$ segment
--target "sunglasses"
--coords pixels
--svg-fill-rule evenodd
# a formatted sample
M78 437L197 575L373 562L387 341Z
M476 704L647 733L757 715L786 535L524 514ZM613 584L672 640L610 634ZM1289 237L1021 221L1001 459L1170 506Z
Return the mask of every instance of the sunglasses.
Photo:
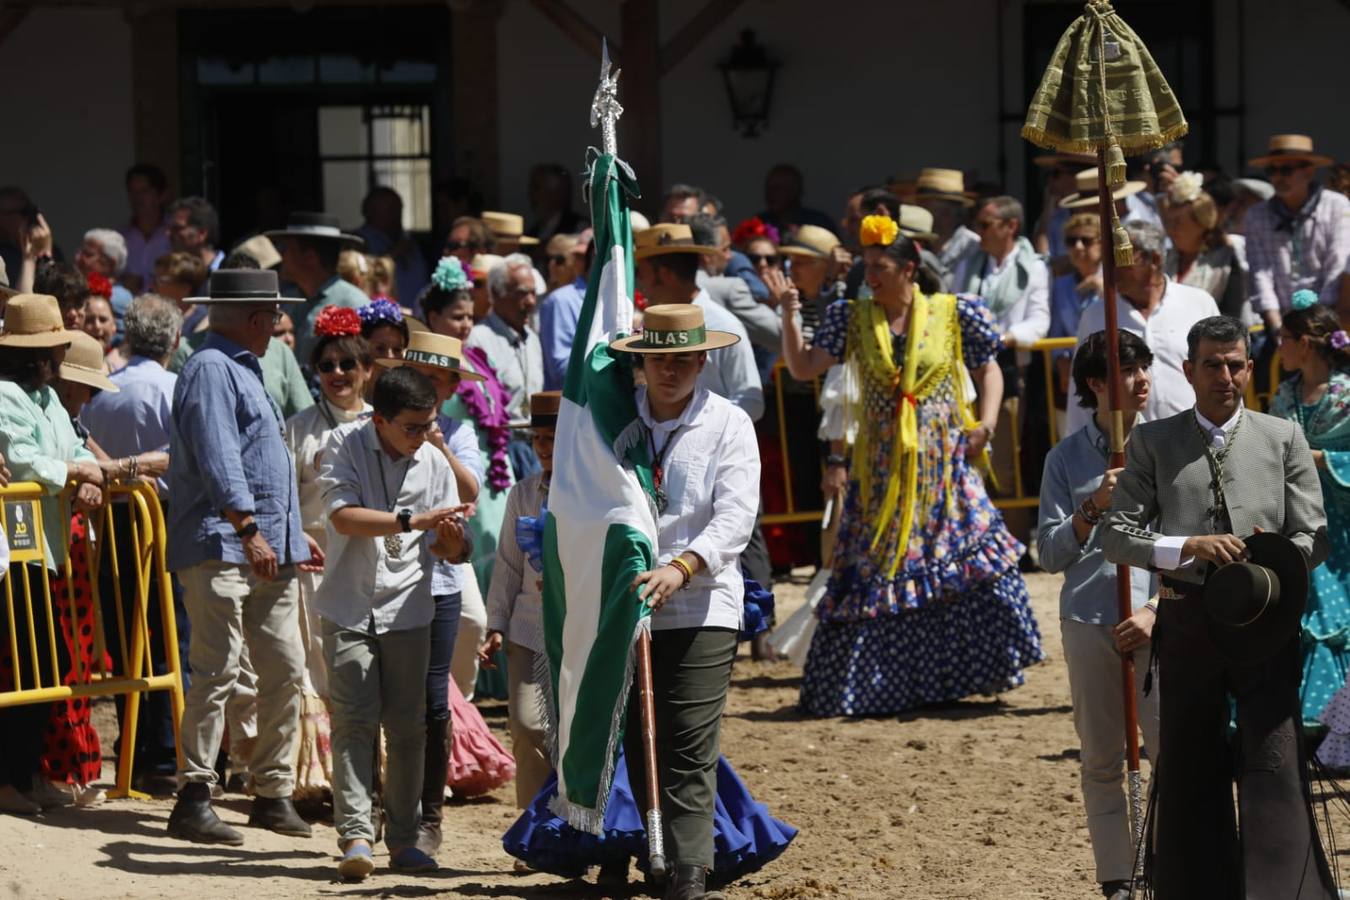
M358 363L356 359L349 357L345 357L340 360L326 359L320 361L316 367L321 374L330 374L339 369L344 373L349 372L356 368Z
M1295 163L1289 164L1268 166L1263 170L1268 177L1273 177L1277 175L1287 177L1309 167L1307 163Z
M451 255L458 251L466 249L473 251L481 251L486 249L484 245L476 242L462 241L447 241L444 247L444 255Z
M747 257L753 265L767 264L770 265L777 265L781 257L777 254L747 254Z
M1066 236L1064 240L1067 247L1090 247L1098 242L1098 237L1076 235Z

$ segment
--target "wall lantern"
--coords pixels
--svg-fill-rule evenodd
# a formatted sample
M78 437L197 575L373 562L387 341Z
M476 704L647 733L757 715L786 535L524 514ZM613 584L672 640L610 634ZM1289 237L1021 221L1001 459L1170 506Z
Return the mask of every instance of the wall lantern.
M764 47L757 42L752 29L741 31L740 40L726 60L719 64L726 86L736 128L746 137L757 137L768 118L775 77L780 64L769 58Z

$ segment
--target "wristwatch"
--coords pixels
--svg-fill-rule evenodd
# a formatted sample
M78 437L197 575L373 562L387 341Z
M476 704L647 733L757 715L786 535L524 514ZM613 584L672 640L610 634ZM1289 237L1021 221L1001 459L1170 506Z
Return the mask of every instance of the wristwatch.
M838 466L841 467L848 467L848 460L844 455L838 454L829 454L826 459L826 465L830 467Z
M259 532L259 526L256 520L248 523L236 531L236 536L242 539L247 539L252 537Z
M411 524L412 510L404 508L398 512L396 518L403 533L409 533L412 529Z

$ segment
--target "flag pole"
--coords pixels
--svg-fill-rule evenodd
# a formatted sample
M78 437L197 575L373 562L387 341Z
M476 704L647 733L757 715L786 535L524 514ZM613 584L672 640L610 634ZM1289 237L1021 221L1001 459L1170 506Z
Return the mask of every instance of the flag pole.
M1123 421L1117 309L1116 262L1109 238L1113 232L1114 201L1108 182L1107 149L1098 149L1098 182L1105 318L1110 453L1109 468L1124 467L1125 430ZM1135 847L1139 848L1143 833L1143 800L1138 739L1138 713L1135 689L1135 667L1132 653L1121 653L1121 660L1128 804L1131 832ZM1116 568L1116 589L1119 621L1124 622L1133 615L1130 566L1119 564Z
M639 630L635 651L635 678L639 695L641 739L647 802L645 823L647 832L649 865L652 876L657 879L664 878L668 869L664 849L664 824L661 810L657 755L650 629L642 626ZM607 43L602 38L602 58L599 84L591 106L590 125L601 128L601 153L617 158L617 121L623 110L617 99L618 69L612 72Z

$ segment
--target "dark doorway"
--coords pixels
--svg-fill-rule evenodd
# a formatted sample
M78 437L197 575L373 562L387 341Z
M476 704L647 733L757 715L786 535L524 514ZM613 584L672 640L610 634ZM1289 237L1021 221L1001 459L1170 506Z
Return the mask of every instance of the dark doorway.
M282 224L292 209L327 210L349 227L360 225L360 199L375 185L391 185L404 197L404 227L420 238L430 229L432 175L450 172L449 134L434 125L449 122L448 62L450 17L444 4L435 7L327 8L298 13L290 9L183 12L181 19L184 149L184 190L209 198L220 212L223 244L229 246L246 235Z

